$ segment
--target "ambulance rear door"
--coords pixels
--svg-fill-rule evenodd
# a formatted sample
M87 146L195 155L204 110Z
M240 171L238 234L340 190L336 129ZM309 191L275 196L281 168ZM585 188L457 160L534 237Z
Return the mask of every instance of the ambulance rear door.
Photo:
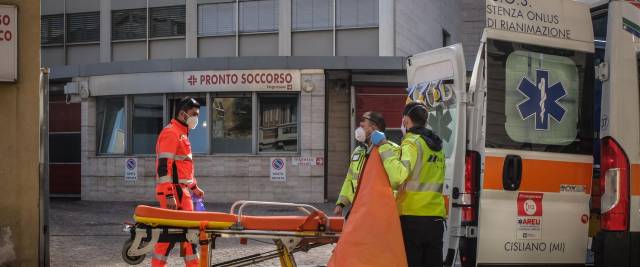
M482 162L481 186L479 199L477 265L585 264L588 242L589 204L592 180L594 130L593 123L594 102L593 97L594 72L593 61L593 32L589 7L571 0L492 1L487 0L487 26L485 33L486 86L483 103L474 103L486 107L484 122L484 147L470 147L481 154Z
M466 75L463 48L460 44L454 45L414 55L407 60L408 88L409 100L423 100L429 108L429 115L427 127L435 132L444 142L444 150L446 161L445 185L443 190L448 206L448 225L450 229L460 225L461 214L459 209L451 208L451 201L452 189L456 187L461 188L463 184L465 151L466 103L466 96L465 83ZM444 237L443 256L451 261L454 255L458 240L455 234L452 235L445 233Z

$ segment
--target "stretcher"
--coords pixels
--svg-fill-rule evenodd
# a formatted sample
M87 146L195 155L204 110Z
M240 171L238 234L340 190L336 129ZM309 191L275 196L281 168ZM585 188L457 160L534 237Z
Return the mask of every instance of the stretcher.
M153 251L155 244L159 242L187 242L199 245L200 261L200 266L233 267L246 266L271 259L279 258L282 267L292 267L296 266L293 253L301 251L305 252L312 248L337 242L342 231L344 221L343 217L329 217L322 211L310 205L289 203L250 201L238 201L233 204L229 213L211 212L199 212L172 210L164 209L142 205L136 207L134 216L135 224L125 224L125 230L131 234L130 239L125 242L122 252L123 260L132 265L140 264L144 259L146 254ZM212 253L215 248L215 242L217 238L238 238L242 240L253 239L266 239L273 240L276 250L256 254L212 265ZM245 209L250 206L267 207L284 207L293 208L303 212L304 216L251 216L245 214Z

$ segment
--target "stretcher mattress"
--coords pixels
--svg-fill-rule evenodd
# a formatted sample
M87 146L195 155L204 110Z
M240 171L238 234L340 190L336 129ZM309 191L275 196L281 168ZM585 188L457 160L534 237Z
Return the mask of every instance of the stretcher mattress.
M234 214L215 212L200 212L173 210L159 208L142 205L136 206L134 218L136 222L156 226L178 227L189 228L199 228L202 221L207 223L207 228L217 230L229 229L238 220L238 216ZM314 215L310 216L250 216L242 215L241 220L242 226L247 230L278 231L318 231L319 227L322 222L321 216ZM344 221L343 217L330 217L327 231L336 232L341 232L343 227Z

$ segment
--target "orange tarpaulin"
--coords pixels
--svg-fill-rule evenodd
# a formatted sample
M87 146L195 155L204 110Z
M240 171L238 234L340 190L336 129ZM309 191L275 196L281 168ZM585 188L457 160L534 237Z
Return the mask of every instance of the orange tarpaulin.
M337 245L329 262L328 267L357 267L361 266L365 267L394 267L407 266L407 263L399 218L393 193L379 154L376 147L371 153L365 164L350 214Z

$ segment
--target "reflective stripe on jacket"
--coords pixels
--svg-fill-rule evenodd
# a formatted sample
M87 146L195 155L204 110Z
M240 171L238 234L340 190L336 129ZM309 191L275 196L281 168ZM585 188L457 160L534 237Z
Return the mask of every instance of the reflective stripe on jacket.
M174 196L174 188L173 184L183 184L190 188L196 187L196 181L194 177L194 168L191 147L188 137L188 127L173 118L170 123L162 130L158 137L156 148L156 193L170 197Z
M426 216L445 217L446 211L442 192L444 183L445 165L445 159L443 151L434 151L430 149L420 135L411 133L407 133L402 142L401 146L400 153L395 153L387 148L380 147L379 151L382 159L384 167L389 177L390 183L393 189L398 191L396 201L400 215Z

